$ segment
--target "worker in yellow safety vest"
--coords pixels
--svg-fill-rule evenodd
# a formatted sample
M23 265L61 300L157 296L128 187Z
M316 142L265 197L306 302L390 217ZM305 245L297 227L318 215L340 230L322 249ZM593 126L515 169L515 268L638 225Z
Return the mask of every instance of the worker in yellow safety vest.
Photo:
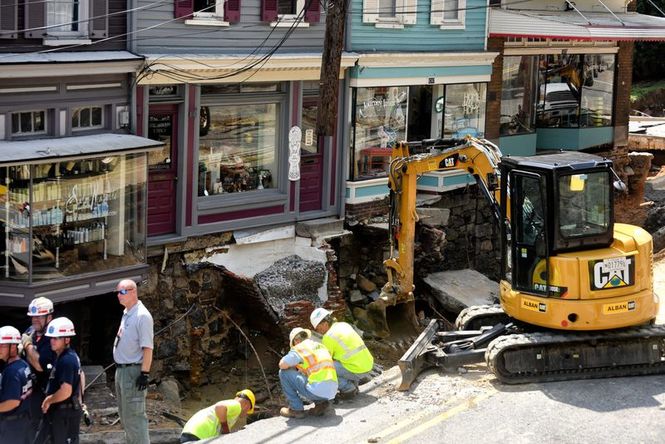
M303 399L315 402L314 408L308 410L309 414L319 416L324 414L329 405L329 401L335 398L338 387L336 371L330 353L323 345L310 339L312 331L297 327L290 332L289 339L291 349L279 362L279 376L283 392L288 402L288 407L281 408L280 415L291 418L303 418L305 414Z
M242 428L246 421L247 414L253 414L256 400L254 393L250 389L246 389L237 392L234 399L220 401L213 405L198 411L187 422L184 427L180 437L180 443L188 443L218 436L224 434L232 433Z
M343 322L335 322L332 317L332 312L323 308L317 308L310 314L310 321L315 330L323 336L322 343L329 351L334 361L335 368L337 372L340 393L339 397L343 399L349 399L355 396L359 391L358 386L360 381L364 379L370 379L374 363L373 357L360 336L350 324Z

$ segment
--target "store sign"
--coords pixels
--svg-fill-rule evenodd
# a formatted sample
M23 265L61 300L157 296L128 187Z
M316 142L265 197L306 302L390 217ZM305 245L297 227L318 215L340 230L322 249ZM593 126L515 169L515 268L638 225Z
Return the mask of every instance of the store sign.
M301 129L297 126L293 126L289 132L289 166L288 177L290 181L296 181L300 179L300 149L302 134Z
M480 96L477 91L472 91L464 94L463 105L464 113L468 115L473 114L479 109L480 105Z

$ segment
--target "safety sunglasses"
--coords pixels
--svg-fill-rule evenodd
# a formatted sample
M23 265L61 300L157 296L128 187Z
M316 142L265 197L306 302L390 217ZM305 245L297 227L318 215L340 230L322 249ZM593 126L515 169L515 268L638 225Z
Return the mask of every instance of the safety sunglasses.
M128 294L131 290L132 289L120 289L122 290L118 290L117 293L120 294L124 295Z

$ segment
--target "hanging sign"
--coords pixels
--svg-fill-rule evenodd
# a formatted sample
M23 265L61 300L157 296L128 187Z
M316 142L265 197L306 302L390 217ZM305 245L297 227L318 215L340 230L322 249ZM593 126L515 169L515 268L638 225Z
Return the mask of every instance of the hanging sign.
M300 149L302 134L301 129L297 126L293 126L289 132L289 166L288 177L290 181L296 181L300 179Z

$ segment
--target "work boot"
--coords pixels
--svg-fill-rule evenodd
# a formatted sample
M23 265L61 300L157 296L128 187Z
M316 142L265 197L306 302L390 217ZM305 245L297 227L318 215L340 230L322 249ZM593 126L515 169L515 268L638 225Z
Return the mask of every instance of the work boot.
M291 418L304 418L306 415L304 411L305 410L295 410L288 407L282 407L280 410L280 415L284 417Z
M329 401L317 401L319 402L315 402L315 407L309 410L309 414L312 416L323 416L329 405Z
M359 389L357 387L347 392L339 392L337 396L337 398L341 399L342 400L348 400L352 399L359 393Z

